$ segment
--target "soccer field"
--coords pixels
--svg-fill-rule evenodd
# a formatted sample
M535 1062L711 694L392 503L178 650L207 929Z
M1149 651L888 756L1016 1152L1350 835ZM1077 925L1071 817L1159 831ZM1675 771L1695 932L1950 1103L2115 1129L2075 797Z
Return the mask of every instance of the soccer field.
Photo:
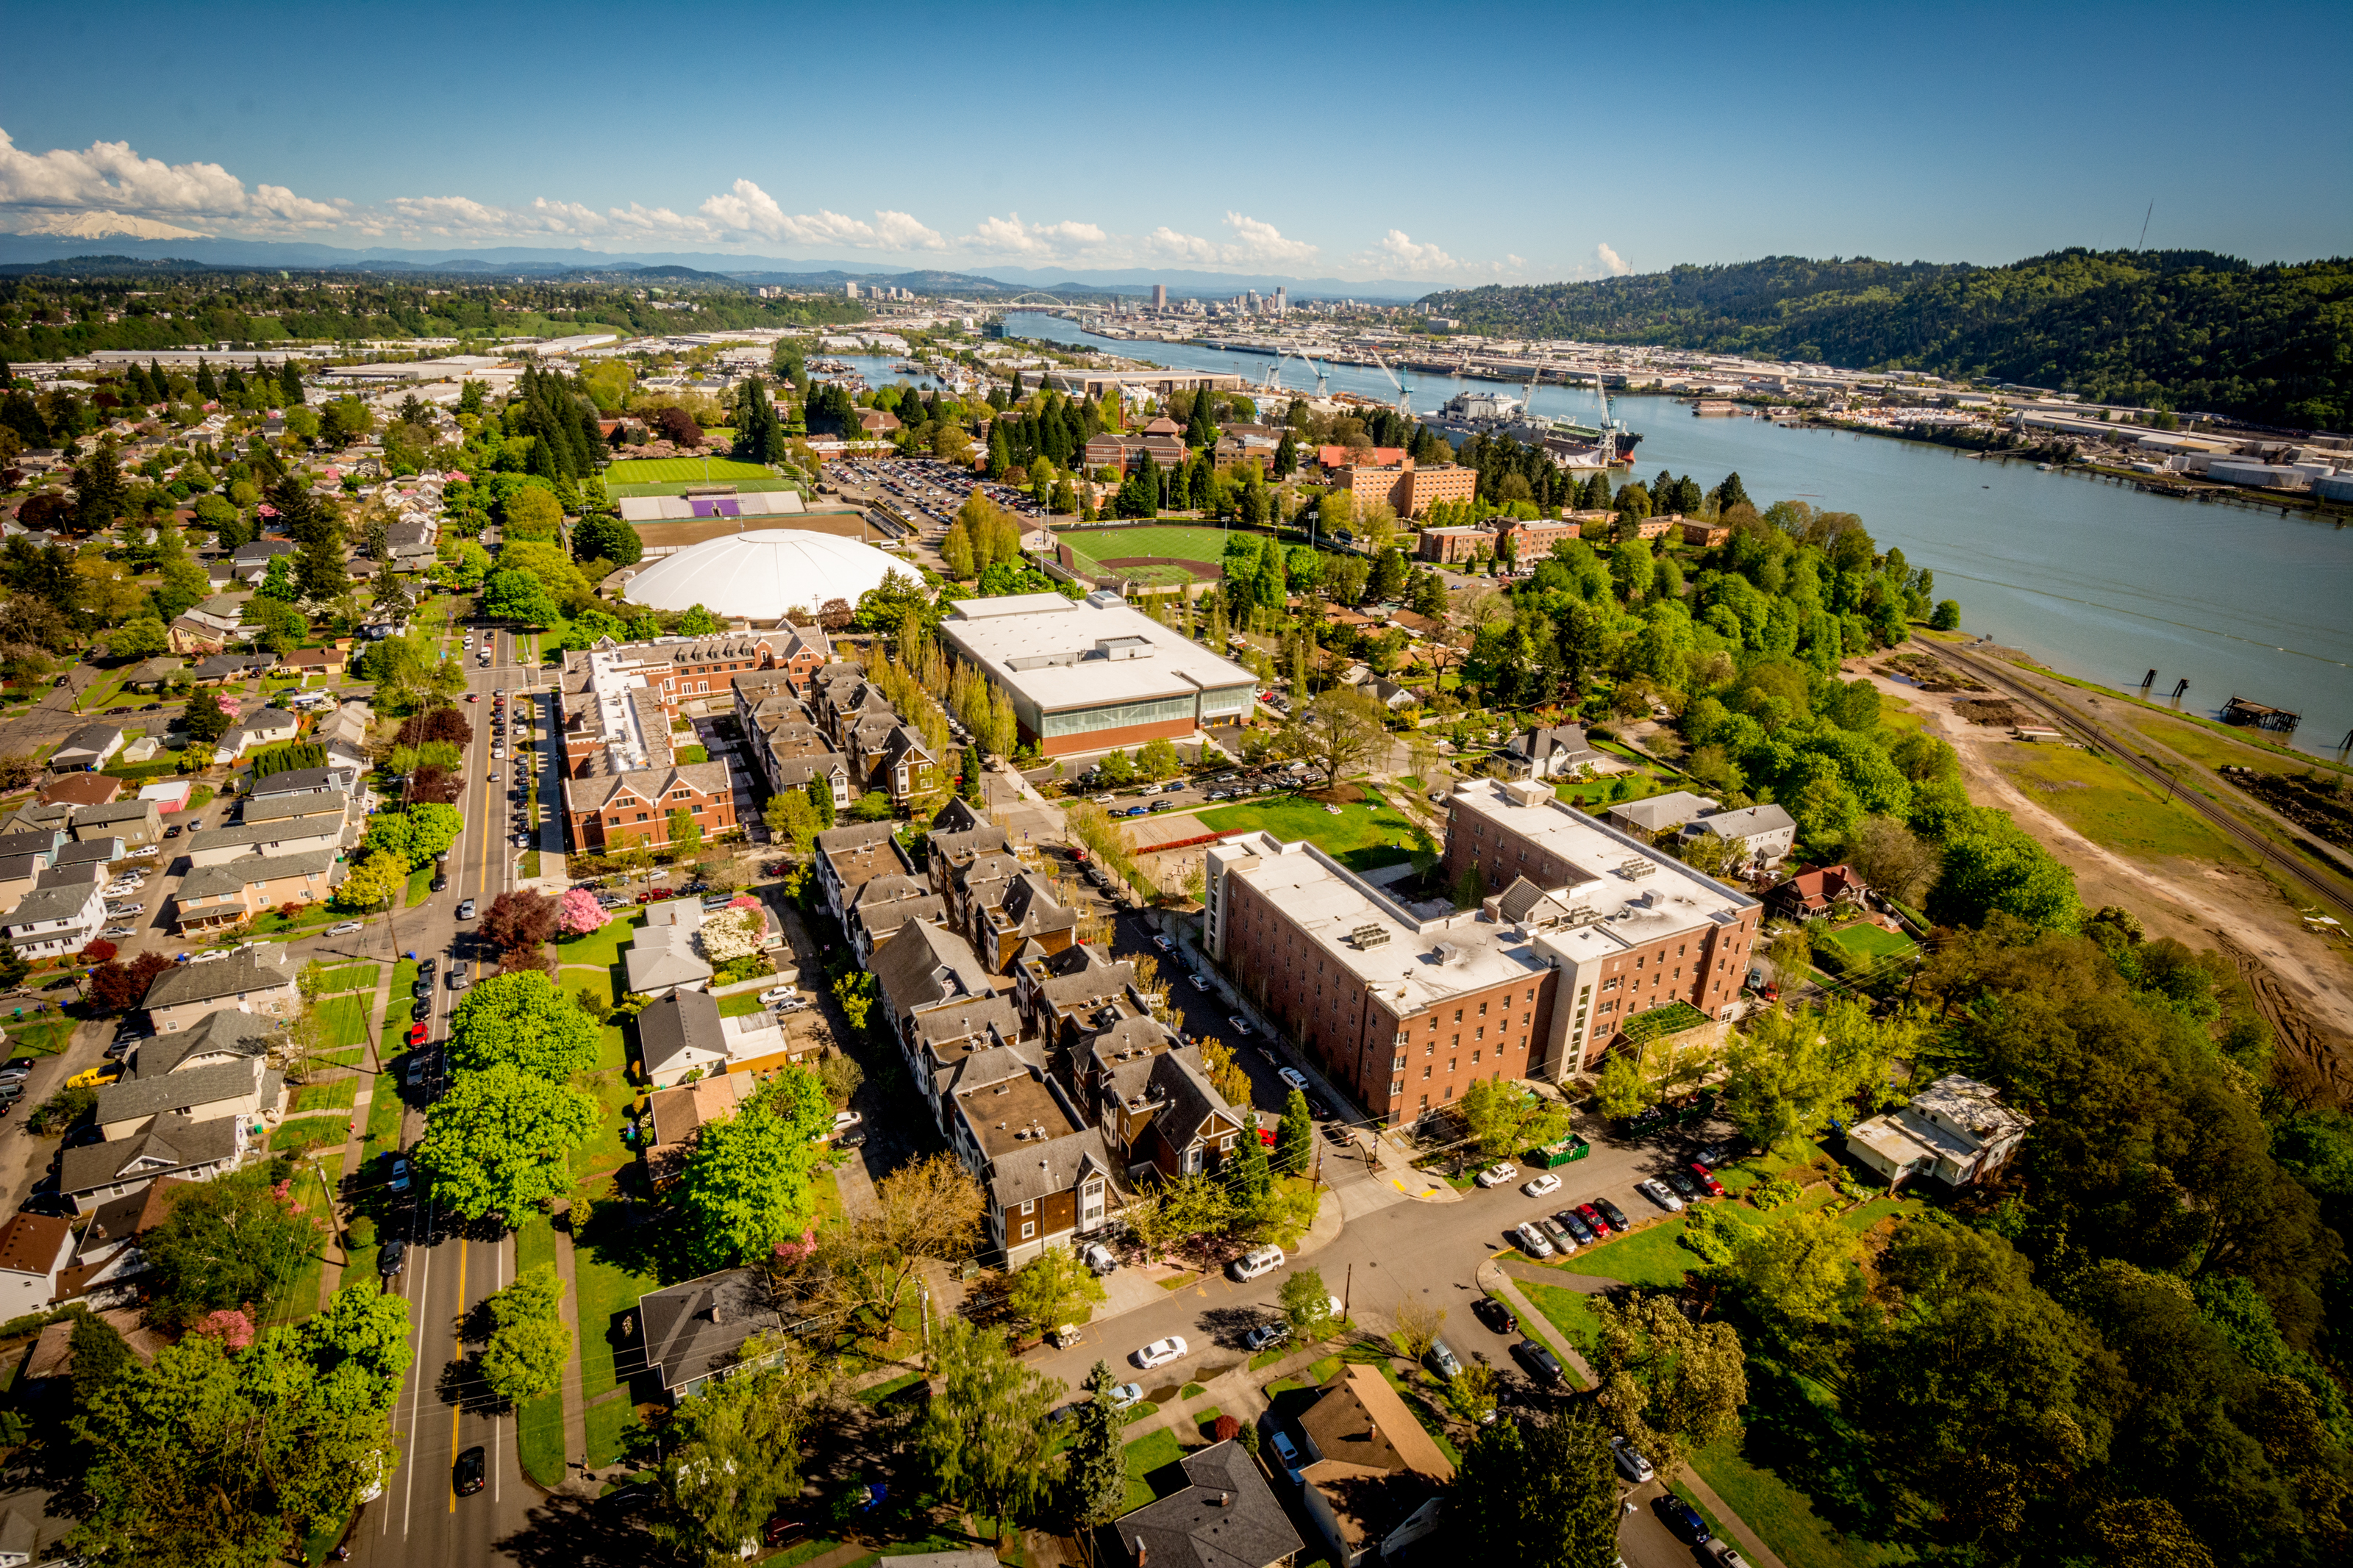
M1200 526L1147 524L1130 528L1073 531L1060 536L1077 553L1098 561L1140 557L1158 557L1218 564L1222 559L1228 531Z
M644 482L670 482L689 483L774 479L774 471L764 465L715 457L708 459L681 458L652 459L623 459L611 464L605 476L609 484L628 484Z

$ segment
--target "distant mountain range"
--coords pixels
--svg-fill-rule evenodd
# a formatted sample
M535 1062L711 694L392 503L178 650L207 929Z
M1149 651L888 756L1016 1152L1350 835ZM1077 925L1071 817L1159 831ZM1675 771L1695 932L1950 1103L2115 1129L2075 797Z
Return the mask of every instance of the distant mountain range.
M40 221L14 235L0 235L0 264L30 265L87 259L90 240L106 239L109 252L137 262L184 260L216 267L556 276L596 276L656 268L682 281L810 289L837 288L849 281L903 287L918 292L989 296L1037 291L1066 296L1145 295L1156 282L1176 298L1225 298L1254 288L1265 295L1281 287L1294 300L1353 298L1397 300L1418 297L1427 286L1409 282L1140 268L1086 271L997 267L981 275L934 270L885 271L865 263L702 253L611 252L534 247L428 249L385 247L356 249L301 242L272 242L210 237L145 219L92 213Z
M1862 369L1909 368L2081 393L2096 399L2221 413L2281 427L2344 431L2353 424L2353 260L2259 266L2210 252L2094 252L2073 248L1999 267L1785 257L1576 283L1485 287L1428 296L1433 312L1460 320L1466 330L1511 337L1636 343Z

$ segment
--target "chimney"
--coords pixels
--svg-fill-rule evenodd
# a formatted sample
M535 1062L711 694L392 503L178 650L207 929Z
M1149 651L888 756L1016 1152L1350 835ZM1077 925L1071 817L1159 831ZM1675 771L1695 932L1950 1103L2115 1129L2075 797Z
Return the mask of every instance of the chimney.
M1134 1537L1135 1568L1145 1568L1147 1561L1147 1544L1142 1536Z

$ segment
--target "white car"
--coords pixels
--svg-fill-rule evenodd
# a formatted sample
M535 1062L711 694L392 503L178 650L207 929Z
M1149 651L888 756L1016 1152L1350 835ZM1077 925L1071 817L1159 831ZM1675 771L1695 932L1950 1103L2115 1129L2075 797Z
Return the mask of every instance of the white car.
M771 988L760 994L758 999L761 1004L767 1005L791 999L797 994L797 988L789 984Z
M1541 1230L1532 1222L1524 1222L1514 1229L1521 1250L1531 1258L1544 1258L1552 1257L1555 1250Z
M1279 1069L1278 1076L1286 1085L1303 1093L1308 1089L1308 1083L1302 1073L1287 1066Z
M338 936L356 933L364 930L364 921L352 921L339 923L329 928L324 934L330 936Z
M1546 1195L1558 1190L1562 1184L1560 1179L1556 1173L1546 1173L1524 1184L1521 1189L1525 1195L1535 1197Z
M1115 803L1115 796L1108 794L1092 796L1092 803L1101 805L1108 805Z
M1254 1352L1288 1340L1291 1334L1291 1328L1287 1322L1278 1321L1259 1325L1249 1331L1244 1338L1244 1350Z
M1131 1359L1139 1369L1149 1370L1170 1363L1185 1356L1188 1351L1187 1342L1181 1336L1171 1336L1155 1342L1133 1352Z
M1109 1392L1108 1397L1113 1409L1122 1409L1139 1402L1143 1397L1143 1391L1139 1384L1128 1383L1113 1386Z
M1209 983L1202 976L1197 973L1188 976L1190 984L1198 990L1205 992L1209 989Z
M1247 1021L1239 1016L1231 1016L1229 1019L1229 1025L1238 1036L1246 1038L1252 1037L1252 1028Z
M111 904L107 907L105 912L111 916L121 918L143 912L143 903L130 903L126 904Z
M1684 1207L1680 1198L1662 1183L1656 1180L1646 1180L1637 1184L1637 1190L1659 1206L1670 1212L1679 1212Z
M1518 1168L1511 1163L1504 1162L1480 1171L1474 1178L1476 1184L1483 1188L1491 1188L1513 1180Z
M115 925L105 928L101 933L102 936L110 939L132 937L136 934L134 928L125 925Z

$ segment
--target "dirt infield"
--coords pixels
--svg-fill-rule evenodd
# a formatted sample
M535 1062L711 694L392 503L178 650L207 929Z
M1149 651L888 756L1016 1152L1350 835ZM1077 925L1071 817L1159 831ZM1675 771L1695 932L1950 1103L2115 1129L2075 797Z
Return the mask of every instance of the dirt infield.
M815 511L804 513L736 519L720 518L670 521L640 522L634 525L642 543L649 548L678 548L744 531L784 530L826 533L872 543L889 537L869 523L861 511Z

